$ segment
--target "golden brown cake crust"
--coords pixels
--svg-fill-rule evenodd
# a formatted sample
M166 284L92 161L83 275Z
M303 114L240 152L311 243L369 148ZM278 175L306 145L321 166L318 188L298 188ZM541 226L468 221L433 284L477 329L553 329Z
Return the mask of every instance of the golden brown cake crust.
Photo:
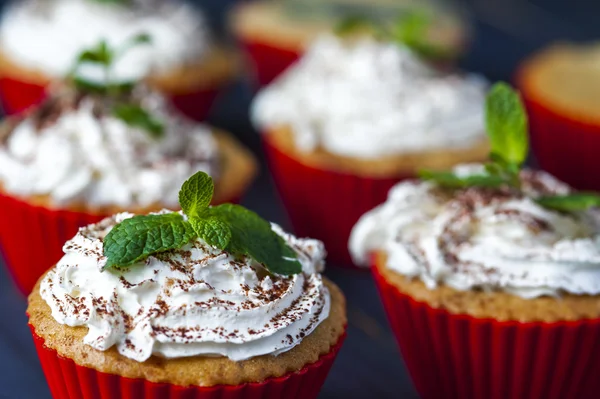
M472 146L458 149L451 149L435 150L424 152L407 153L390 156L384 156L372 159L367 159L344 156L331 153L321 148L308 152L300 151L295 145L292 129L288 127L274 127L265 132L265 138L271 144L289 156L306 165L316 168L371 177L381 177L414 176L417 171L423 168L431 169L446 170L460 163L480 162L486 160L489 152L489 145L487 139L483 139Z
M479 318L488 318L505 321L534 322L538 321L547 322L570 321L585 319L595 319L600 317L600 296L561 294L560 298L550 297L542 297L530 299L526 299L504 292L486 292L478 290L464 291L459 291L443 285L433 289L428 289L421 280L408 278L386 267L386 255L378 252L374 266L390 285L391 284L404 294L408 295L417 301L424 302L434 308L444 309L454 314L464 314Z
M149 76L146 80L150 86L164 93L171 95L178 95L190 93L200 90L220 87L232 80L238 74L240 62L237 55L231 50L221 47L215 47L207 54L193 62L183 64L164 73ZM54 79L43 71L18 64L0 49L0 77L5 77L43 86L50 84Z
M327 32L331 32L337 21L325 18L308 18L300 19L295 16L289 17L290 12L285 10L281 1L265 0L247 2L238 4L231 13L229 24L231 29L237 36L246 40L268 43L281 48L296 52L302 52L304 48L319 36ZM434 42L452 49L459 51L465 46L467 30L456 21L446 15L434 25L429 33L430 39ZM370 0L369 5L376 7L378 2L390 6L392 2L384 1Z
M182 386L196 385L200 386L227 385L236 385L248 382L259 382L272 377L278 377L301 369L305 366L315 362L322 355L328 353L344 333L347 321L345 299L339 288L331 282L325 279L325 284L331 293L331 309L329 317L324 321L298 345L291 350L278 356L266 355L238 362L232 361L224 357L203 357L199 356L166 360L155 356L142 363L133 360L120 355L114 347L106 351L99 351L83 343L83 338L87 333L87 327L71 327L59 324L52 316L50 309L39 293L40 283L45 274L38 282L29 297L28 316L36 334L45 340L45 346L57 351L59 355L73 360L76 364L103 372L130 378L141 378L154 382L164 382Z
M600 124L600 111L597 106L600 101L600 70L598 66L600 59L600 44L587 44L581 45L562 43L552 46L531 57L521 66L517 75L518 85L526 96L559 114L584 122Z
M212 129L218 146L221 163L221 174L215 183L215 192L213 199L213 204L236 200L243 194L256 176L258 169L257 161L251 152L243 146L230 134L220 130ZM147 207L127 208L127 209L117 206L92 207L84 203L74 203L62 208L55 206L49 195L34 195L22 199L32 205L58 210L59 209L101 215L109 215L126 211L141 214L158 211L164 208L164 204L154 204ZM14 196L4 190L0 182L0 194Z

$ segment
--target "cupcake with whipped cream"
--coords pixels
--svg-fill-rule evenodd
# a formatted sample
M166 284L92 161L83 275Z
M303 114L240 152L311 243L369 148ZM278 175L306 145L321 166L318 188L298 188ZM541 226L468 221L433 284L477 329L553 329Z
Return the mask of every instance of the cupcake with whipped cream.
M171 99L174 105L189 116L201 120L206 116L220 89L230 82L236 74L236 61L230 51L216 42L210 34L207 22L201 13L190 5L181 1L151 1L49 0L26 0L12 3L4 12L0 26L0 94L6 114L20 112L45 97L47 85L69 73L74 59L81 51L104 38L111 45L118 45L130 37L143 33L152 37L152 43L129 52L117 64L114 73L118 80L147 79L148 83Z
M231 29L241 44L247 56L250 66L254 71L257 83L261 86L268 84L287 68L299 59L317 38L335 29L341 19L359 16L376 20L379 25L394 23L393 19L400 14L401 18L416 11L425 12L429 15L432 23L418 32L421 40L426 41L437 48L443 49L446 56L445 61L457 58L465 49L468 41L469 29L464 16L447 2L420 0L417 5L415 1L385 0L320 0L316 1L298 0L259 0L261 1L242 2L235 7L230 18Z
M61 247L81 226L98 221L111 214L124 211L144 212L177 206L177 193L182 182L194 171L202 170L214 177L216 184L215 202L238 201L256 174L256 162L252 154L229 134L195 122L181 116L171 108L163 96L143 85L125 86L110 81L96 86L76 75L71 82L56 87L42 104L4 122L0 135L0 218L4 221L0 227L0 240L3 254L18 285L23 292L29 293L39 276L61 257ZM90 58L99 58L100 53L89 50ZM95 50L108 48L100 46ZM27 250L33 246L35 251Z
M125 388L132 399L181 396L199 398L315 398L344 339L346 326L345 301L339 288L322 276L326 253L322 243L316 240L295 238L241 206L228 204L209 207L213 186L209 175L199 172L183 184L179 197L183 212L163 211L146 215L120 213L83 228L65 244L63 258L42 277L29 297L29 323L53 398L95 398L100 391L103 397L118 397ZM147 241L156 231L171 232Z
M445 169L459 163L481 161L487 156L488 145L483 126L483 104L486 82L478 76L441 73L432 68L407 47L392 41L383 42L372 39L346 40L340 37L326 36L315 42L303 58L272 84L259 93L252 107L252 117L263 137L272 172L297 234L317 237L325 242L333 262L348 264L347 240L352 227L363 213L384 201L388 190L401 179L414 176L419 168Z
M397 337L405 363L422 398L457 397L485 398L494 397L528 398L535 397L594 397L600 387L597 376L600 365L600 349L595 343L600 327L600 213L591 207L600 205L600 198L597 194L575 192L568 186L545 172L520 169L527 155L526 117L518 96L504 84L494 87L488 98L488 124L493 154L489 163L458 166L448 172L423 172L421 180L402 182L392 189L386 202L364 215L354 228L349 244L356 263L371 266L391 325Z

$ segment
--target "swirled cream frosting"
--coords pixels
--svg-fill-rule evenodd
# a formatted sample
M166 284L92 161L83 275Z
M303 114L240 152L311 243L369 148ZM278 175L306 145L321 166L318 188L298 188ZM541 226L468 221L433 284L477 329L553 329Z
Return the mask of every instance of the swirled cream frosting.
M142 106L164 125L163 137L154 137L143 129L129 124L114 116L110 99L78 93L69 89L60 90L33 112L6 123L0 137L0 182L5 192L21 197L47 196L53 205L61 207L80 202L92 208L115 206L120 207L145 207L159 205L176 208L178 190L186 178L200 169L218 180L219 174L219 153L216 141L208 127L185 119L172 111L163 97L140 86L130 96L131 102Z
M320 274L324 267L325 250L320 240L298 239L284 232L276 225L271 226L297 253L303 272L289 277L268 273L262 266L247 258L238 259L198 239L181 248L150 256L146 260L125 269L100 270L105 263L102 240L115 224L134 215L122 213L84 228L64 246L65 255L43 279L40 290L41 295L51 308L53 317L61 324L89 327L84 343L103 351L115 345L121 355L141 362L153 355L169 358L193 356L224 356L237 361L268 354L277 355L295 347L329 315L331 298Z
M63 77L70 71L76 58L83 50L97 45L100 40L106 40L110 47L117 48L136 35L144 33L151 37L151 44L133 48L117 60L112 71L114 80L137 80L151 73L164 73L187 62L197 60L210 48L211 39L207 25L202 15L190 5L182 1L146 0L134 0L128 7L114 2L106 2L91 0L26 0L12 3L3 15L0 27L0 41L3 54L20 66L39 71L52 77ZM79 72L89 79L103 79L102 69L89 66Z
M535 201L537 196L569 193L571 189L546 173L527 170L522 172L522 192L469 188L456 191L448 191L428 182L410 181L400 183L392 189L386 202L363 216L354 228L349 243L350 250L356 262L367 265L370 254L380 251L387 256L387 267L403 275L420 279L431 289L443 284L458 290L482 289L501 290L526 298L564 293L600 295L600 215L597 210L563 213L544 208ZM454 170L461 175L481 172L481 165L461 165Z
M485 140L483 110L486 82L478 76L439 73L416 57L410 50L395 43L364 39L352 42L332 36L324 36L312 44L299 62L291 67L269 86L258 94L251 110L254 123L263 133L282 126L291 128L297 148L308 152L320 148L337 155L364 158L434 150L445 148L468 148Z

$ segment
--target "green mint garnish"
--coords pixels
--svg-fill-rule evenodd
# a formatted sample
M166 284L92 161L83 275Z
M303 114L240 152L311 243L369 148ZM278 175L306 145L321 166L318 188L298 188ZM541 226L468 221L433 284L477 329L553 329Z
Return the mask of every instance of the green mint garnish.
M164 133L164 125L161 120L155 117L138 105L122 104L117 103L113 107L113 115L120 119L128 125L132 127L141 128L155 138L161 138Z
M520 95L508 85L502 82L494 85L487 96L485 105L486 109L486 125L487 133L490 139L492 160L501 165L504 170L518 171L526 160L529 146L528 139L528 119Z
M452 172L444 171L437 171L423 170L419 172L419 177L424 180L435 181L438 185L449 188L465 188L474 186L479 187L497 188L503 185L505 181L501 176L484 174L478 175L462 176L464 177L458 176Z
M209 207L214 193L214 184L212 178L207 174L199 172L186 181L182 186L179 192L178 200L183 211L189 218L199 218L202 213Z
M600 196L594 193L579 192L571 194L541 197L536 200L539 204L547 208L564 212L569 212L585 210L594 207L600 207Z
M500 82L494 85L489 92L486 99L486 127L491 147L490 160L485 166L483 174L468 176L459 176L449 171L434 171L424 170L419 172L419 177L424 180L433 181L439 186L454 189L461 189L471 187L496 188L505 187L520 188L520 171L527 157L529 145L527 116L521 99L518 93L506 83ZM575 193L567 195L545 196L534 200L539 204L549 209L566 212L585 210L591 207L600 206L600 196L593 193Z
M490 161L485 167L485 171L479 175L464 177L458 176L451 172L420 171L419 176L425 180L430 180L441 186L451 188L480 187L495 188L503 186L516 187L520 186L519 173L522 165L526 160L528 149L527 126L527 119L522 102L518 93L505 83L499 82L494 85L489 92L486 99L486 126L491 148Z
M294 250L287 245L284 239L273 231L270 224L255 213L239 205L227 204L209 207L214 191L213 180L205 172L198 172L183 184L179 194L179 202L187 220L178 213L170 213L158 215L137 216L123 221L115 226L104 239L104 254L108 260L105 268L114 267L125 267L140 261L153 254L181 247L195 238L200 238L210 245L228 252L237 257L248 256L264 266L270 272L282 275L290 275L300 273L302 269Z
M105 238L104 243L104 254L108 260L104 268L117 267L125 267L137 262L152 254L178 248L189 242L195 235L194 229L184 219L179 213L170 213L168 214L156 215L136 216L117 224Z
M133 105L123 101L122 94L129 94L135 86L136 82L126 81L117 82L112 79L112 69L116 61L130 49L140 45L152 43L149 34L143 33L134 36L117 48L110 47L105 40L101 40L97 45L80 53L70 74L70 79L79 91L107 96L113 100L114 104L112 108L112 114L130 126L139 128L145 131L154 138L161 138L165 129L163 123L149 112L138 105ZM79 68L84 64L93 64L101 66L104 71L104 82L91 81L78 75Z
M431 14L423 10L413 10L402 13L395 23L390 26L387 26L366 17L356 15L348 17L340 21L334 31L339 35L343 36L354 33L360 30L365 29L371 30L376 38L401 44L409 48L412 52L425 59L440 60L451 58L453 54L450 50L435 44L428 40L429 32L434 21Z

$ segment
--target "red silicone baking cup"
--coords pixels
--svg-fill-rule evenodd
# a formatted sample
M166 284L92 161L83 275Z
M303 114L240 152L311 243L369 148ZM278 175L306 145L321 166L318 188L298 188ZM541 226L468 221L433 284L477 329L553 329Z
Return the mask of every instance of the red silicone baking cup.
M388 192L395 184L410 176L402 176L391 178L370 178L332 171L318 169L304 164L289 156L270 143L267 135L263 135L265 152L274 180L295 232L298 236L315 238L323 241L328 253L328 259L335 266L354 267L348 249L348 240L353 227L361 216L386 200Z
M300 58L301 54L297 51L276 46L263 42L241 38L240 43L246 54L246 56L254 73L254 76L259 87L265 86L271 82L291 65Z
M79 228L99 221L108 216L63 210L53 210L40 206L34 206L24 201L4 194L0 194L0 248L6 264L18 288L26 295L30 293L39 278L64 255L62 249L65 242L75 236ZM239 202L239 198L232 198L231 202L235 203Z
M591 398L599 397L600 388L600 319L553 323L533 322L529 323L501 322L491 319L479 319L465 315L456 315L413 299L385 280L376 267L371 267L391 326L395 334L405 362L418 392L423 399L453 398L468 399Z
M316 398L325 380L345 337L341 337L336 345L331 348L330 352L322 356L314 363L306 366L299 371L275 378L271 378L259 383L248 383L240 385L222 385L210 387L189 386L185 387L164 383L156 383L141 379L131 379L112 374L103 373L93 369L75 364L73 360L62 357L54 350L46 347L42 338L35 334L34 329L30 325L39 358L52 395L54 399L204 399L311 399Z
M5 262L14 279L17 286L26 295L32 290L40 276L60 259L63 255L62 248L65 242L73 237L80 227L100 221L104 216L61 210L52 210L39 206L33 206L23 201L0 193L0 243Z
M600 122L578 120L574 117L554 111L544 103L543 99L538 98L526 88L526 84L521 86L523 98L528 112L532 146L537 161L540 167L579 190L600 190L600 176L597 172L600 168Z
M46 85L32 83L16 79L3 75L0 79L0 97L5 114L10 115L18 114L32 106L40 103L46 96ZM209 87L192 92L177 94L164 93L171 101L175 108L190 118L199 121L205 120L209 113L222 87Z
M36 104L40 103L46 96L46 86L40 84L28 82L12 78L8 76L0 76L0 97L5 115L13 115L21 112Z

